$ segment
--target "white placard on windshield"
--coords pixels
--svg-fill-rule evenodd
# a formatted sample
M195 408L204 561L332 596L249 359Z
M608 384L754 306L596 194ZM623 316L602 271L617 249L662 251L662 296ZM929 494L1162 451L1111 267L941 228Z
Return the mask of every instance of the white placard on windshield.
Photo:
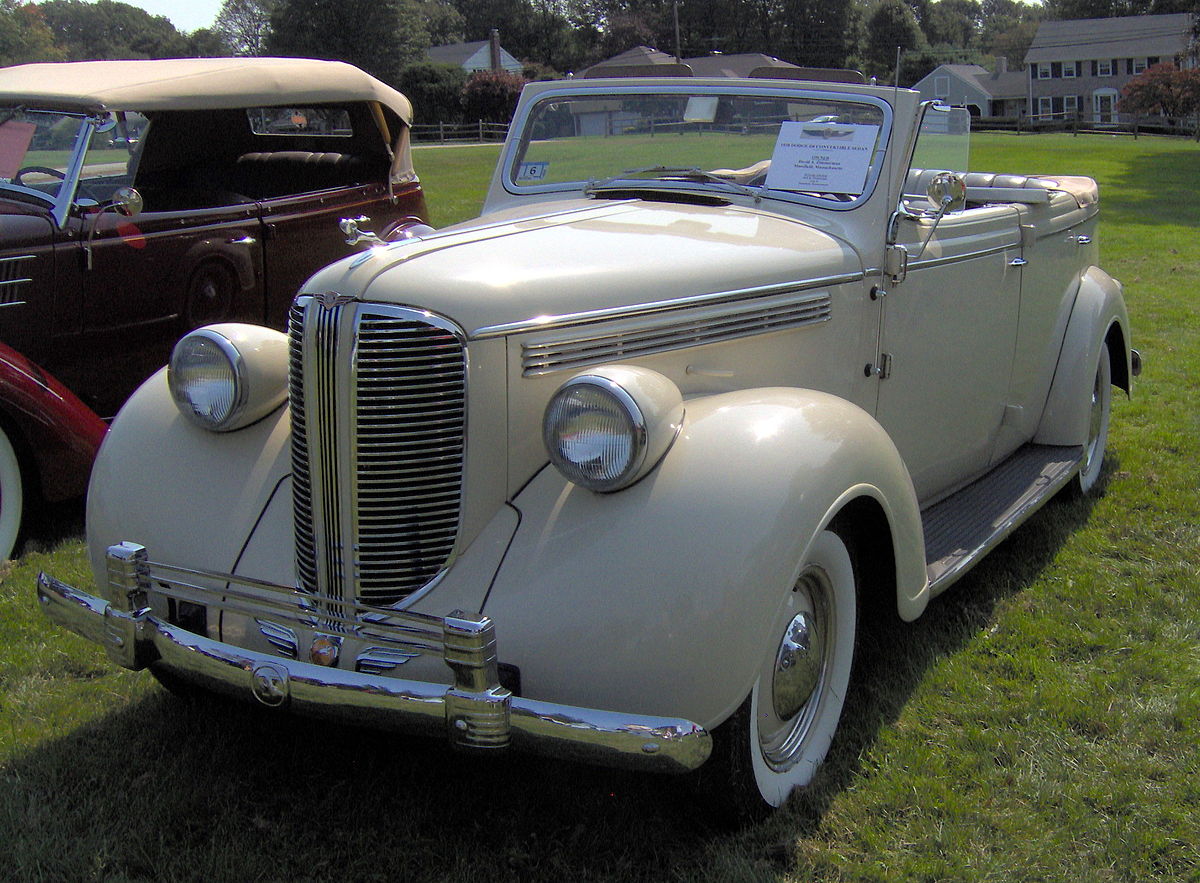
M858 195L863 192L879 130L877 125L843 124L831 122L782 122L766 181L767 188Z

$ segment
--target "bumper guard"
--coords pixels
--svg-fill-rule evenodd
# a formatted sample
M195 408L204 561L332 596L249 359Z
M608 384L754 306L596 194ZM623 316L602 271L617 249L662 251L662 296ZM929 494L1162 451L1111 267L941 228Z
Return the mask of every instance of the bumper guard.
M231 575L185 569L149 561L144 546L123 542L107 549L107 599L82 592L43 573L38 576L37 596L46 615L56 623L104 647L114 662L130 670L159 666L205 687L293 711L374 727L431 735L444 732L454 746L469 749L514 749L605 765L677 773L698 768L711 752L711 737L703 728L685 719L619 713L544 702L513 695L499 683L494 625L489 618L456 611L444 618L309 596L297 589ZM292 628L318 634L351 633L402 654L440 655L453 674L452 685L397 678L386 674L340 668L244 649L190 631L152 612L152 600L202 605L290 623Z

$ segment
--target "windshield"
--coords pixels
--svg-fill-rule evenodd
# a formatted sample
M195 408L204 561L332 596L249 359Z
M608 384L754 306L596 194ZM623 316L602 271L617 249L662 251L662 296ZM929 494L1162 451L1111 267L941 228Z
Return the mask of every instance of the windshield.
M57 200L78 141L84 131L82 116L14 108L0 109L0 178L3 182L40 193L52 201Z
M81 175L83 185L93 185L90 192L82 185L79 194L99 201L102 197L95 185L105 182L127 183L129 167L136 152L137 134L145 124L144 118L135 114L119 114L91 127L81 115L9 107L0 109L0 183L58 202L70 171L71 163L81 139L92 133Z
M508 172L516 193L584 186L596 196L606 191L702 187L728 193L749 192L849 208L868 195L877 177L886 140L886 123L883 105L844 95L809 93L784 96L715 92L651 93L548 97L531 108L515 160Z

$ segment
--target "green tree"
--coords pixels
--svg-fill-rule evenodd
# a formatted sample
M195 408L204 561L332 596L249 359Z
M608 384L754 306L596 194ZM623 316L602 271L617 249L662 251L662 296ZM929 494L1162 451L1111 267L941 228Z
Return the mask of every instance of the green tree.
M237 56L260 56L265 54L270 28L271 16L280 0L225 0L214 23L214 27Z
M437 64L426 61L408 65L400 71L396 87L407 96L413 104L415 121L421 123L435 123L440 122L453 123L461 121L463 114L462 97L468 74L459 66L445 64Z
M922 29L929 43L934 45L941 44L965 48L975 44L982 21L982 7L976 0L940 0L931 5L922 23Z
M187 46L187 55L191 57L227 57L235 54L232 48L221 33L215 29L203 28L184 34Z
M994 56L1005 56L1013 70L1018 69L1023 63L1025 55L1036 34L1038 24L1045 13L1041 6L1012 0L982 0L982 25L979 42L983 51Z
M65 55L62 49L55 43L54 36L46 24L38 8L32 4L22 4L17 0L0 0L0 66L5 66L33 62L61 60Z
M912 9L902 0L882 0L866 18L866 34L864 50L867 72L885 81L895 76L896 55L897 49L907 52L924 49L926 45L924 37Z
M57 44L63 49L66 60L122 59L182 57L189 55L187 40L166 17L152 15L140 8L113 0L98 0L94 4L78 0L47 0L38 7Z
M269 54L339 60L353 64L389 83L395 83L405 64L423 60L429 45L428 35L412 0L280 0L271 16L266 48Z
M417 0L419 14L429 35L430 45L435 46L463 42L464 22L463 17L449 0Z

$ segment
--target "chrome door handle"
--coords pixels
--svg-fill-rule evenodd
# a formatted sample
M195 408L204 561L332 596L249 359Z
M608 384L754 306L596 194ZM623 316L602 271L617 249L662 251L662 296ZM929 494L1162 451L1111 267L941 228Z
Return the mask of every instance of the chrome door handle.
M1023 267L1027 265L1027 260L1023 258L1019 257L1015 258L1009 262L1009 267Z
M227 244L233 245L235 244L250 245L254 245L257 241L254 237L248 236L244 236L240 238L227 240Z
M1081 234L1075 238L1077 245L1086 245L1091 243L1091 237L1087 235Z

